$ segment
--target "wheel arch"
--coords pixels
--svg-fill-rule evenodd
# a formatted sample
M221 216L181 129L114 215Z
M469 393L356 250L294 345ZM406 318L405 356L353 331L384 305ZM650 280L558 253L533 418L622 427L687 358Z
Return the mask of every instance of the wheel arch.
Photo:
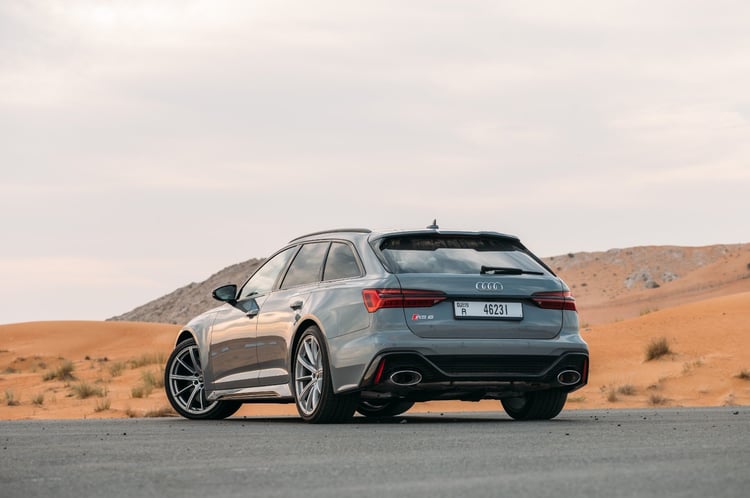
M302 335L309 327L314 326L320 330L326 342L325 346L328 348L327 339L326 339L324 330L319 322L310 317L307 317L298 324L291 338L288 351L288 365L292 365L294 360L294 354L300 339Z
M193 331L186 329L182 329L184 330L181 330L177 337L174 345L176 346L185 340L190 339L192 338L197 344L197 339Z
M293 373L294 357L297 346L301 337L307 329L313 326L317 327L320 330L328 356L329 368L332 373L332 379L335 388L336 384L336 380L334 370L330 353L331 350L325 329L320 322L312 317L308 316L299 322L291 338L289 346L287 363L290 367L289 373L290 383L290 389L292 388L293 378Z

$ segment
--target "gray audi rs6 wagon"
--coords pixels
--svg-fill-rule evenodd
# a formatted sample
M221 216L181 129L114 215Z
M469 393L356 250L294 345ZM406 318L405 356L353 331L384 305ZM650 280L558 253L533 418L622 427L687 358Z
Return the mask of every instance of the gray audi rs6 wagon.
M434 225L423 230L377 232L365 229L345 229L320 232L297 238L267 259L240 287L232 283L215 289L212 296L223 304L191 320L179 333L165 369L165 388L170 403L179 414L189 419L221 419L234 414L243 403L295 403L301 419L313 423L344 422L356 412L367 417L393 417L424 401L497 399L512 418L520 420L550 419L560 414L568 394L587 384L589 365L588 347L580 336L576 303L565 283L515 237L493 232L443 231Z

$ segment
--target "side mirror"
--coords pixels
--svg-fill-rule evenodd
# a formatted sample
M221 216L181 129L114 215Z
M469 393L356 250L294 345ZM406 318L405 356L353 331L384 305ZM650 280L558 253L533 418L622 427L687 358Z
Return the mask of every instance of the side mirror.
M233 284L229 284L216 288L212 293L212 297L219 301L228 303L233 305L236 304L237 290L237 285Z

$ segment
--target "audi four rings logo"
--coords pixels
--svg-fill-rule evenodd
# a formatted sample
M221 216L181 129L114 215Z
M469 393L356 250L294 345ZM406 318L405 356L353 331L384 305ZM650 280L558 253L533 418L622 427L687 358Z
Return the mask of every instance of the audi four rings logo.
M482 291L499 291L503 290L503 285L498 282L477 282L475 286L476 289Z

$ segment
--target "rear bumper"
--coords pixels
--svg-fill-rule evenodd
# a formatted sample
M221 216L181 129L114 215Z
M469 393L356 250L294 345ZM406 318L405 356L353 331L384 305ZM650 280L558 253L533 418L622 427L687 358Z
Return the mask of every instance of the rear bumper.
M372 399L390 399L397 398L421 401L440 399L460 399L464 400L497 399L515 396L534 390L560 389L571 393L587 384L589 361L588 352L571 352L560 355L423 355L417 352L401 351L389 351L378 355L367 369L360 385L361 397Z
M415 400L446 399L501 398L516 393L555 388L572 391L586 384L588 370L588 346L578 332L577 323L563 329L558 336L550 339L445 339L421 338L402 328L375 331L371 328L342 336L328 339L334 391L339 393L360 391L364 397L407 397ZM381 381L401 367L416 370L423 378L414 386L400 386ZM581 380L570 385L562 385L556 377L569 366L579 369ZM387 360L378 383L374 378L383 359ZM472 393L471 397L464 396L467 391Z

